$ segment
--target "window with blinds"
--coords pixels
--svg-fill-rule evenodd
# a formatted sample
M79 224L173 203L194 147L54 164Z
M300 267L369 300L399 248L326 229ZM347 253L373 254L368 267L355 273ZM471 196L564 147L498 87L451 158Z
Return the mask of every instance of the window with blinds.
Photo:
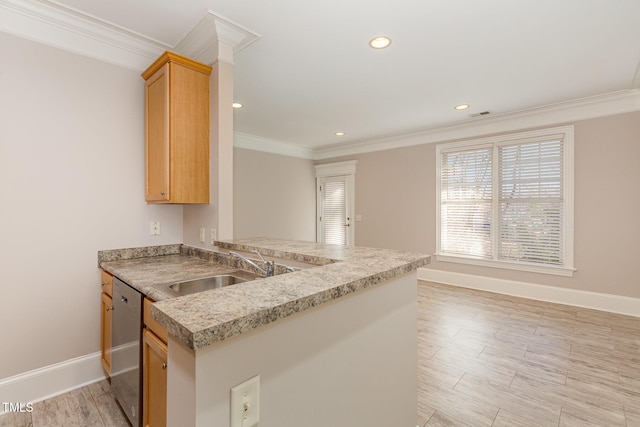
M572 179L573 127L566 127L474 141L441 145L437 147L438 170L438 242L437 255L448 261L466 259L477 264L569 275L573 273L573 190Z

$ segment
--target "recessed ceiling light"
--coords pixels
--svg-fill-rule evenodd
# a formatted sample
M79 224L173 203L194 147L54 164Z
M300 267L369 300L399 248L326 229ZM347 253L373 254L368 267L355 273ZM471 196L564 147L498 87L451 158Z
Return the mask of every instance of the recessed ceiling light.
M238 109L242 108L243 106L243 104L237 102L233 102L232 105L233 108Z
M371 40L369 43L370 46L375 49L382 49L388 47L391 43L391 39L385 36L378 36Z
M345 132L336 132L335 135L338 136L344 136L345 134Z
M471 106L467 104L461 104L454 107L456 108L454 109L459 110L464 110L469 108Z

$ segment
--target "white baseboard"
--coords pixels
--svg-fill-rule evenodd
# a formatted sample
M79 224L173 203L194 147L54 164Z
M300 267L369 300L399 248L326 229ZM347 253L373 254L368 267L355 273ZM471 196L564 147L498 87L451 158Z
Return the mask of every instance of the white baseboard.
M418 272L418 279L450 285L486 291L520 297L580 307L640 317L640 299L615 295L555 287L532 283L506 280L425 268L420 268Z
M25 403L34 403L104 379L105 377L100 361L101 353L97 352L20 374L0 380L0 402ZM0 414L4 413L4 405L0 405Z

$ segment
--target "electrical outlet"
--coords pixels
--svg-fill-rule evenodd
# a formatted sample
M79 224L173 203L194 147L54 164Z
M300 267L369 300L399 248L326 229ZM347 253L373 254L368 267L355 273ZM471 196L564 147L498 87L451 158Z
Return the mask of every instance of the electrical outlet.
M205 235L206 231L205 227L200 227L200 231L199 238L200 242L204 243L206 241L205 239Z
M213 247L215 244L215 240L217 240L216 231L216 230L217 229L214 228L210 229L210 243Z
M160 222L158 221L154 221L150 222L150 235L160 235Z
M254 427L258 425L259 421L259 394L260 376L258 375L236 386L231 389L230 418L230 427Z

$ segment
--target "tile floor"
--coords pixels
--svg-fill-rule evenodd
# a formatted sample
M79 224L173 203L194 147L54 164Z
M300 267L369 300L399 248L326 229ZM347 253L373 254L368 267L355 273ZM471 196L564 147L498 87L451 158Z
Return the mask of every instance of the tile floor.
M419 411L417 423L421 426L502 426L640 426L640 318L524 299L419 281L419 312L418 341L419 345L418 392Z
M418 426L423 427L447 426L492 427L545 426L640 426L640 318L517 298L419 281L418 346ZM12 413L0 416L0 427L110 426L129 426L114 400L108 383L103 381L35 404L33 412L20 414Z
M0 416L0 427L129 427L129 424L115 400L108 381L104 380L34 404L32 413L10 413Z

